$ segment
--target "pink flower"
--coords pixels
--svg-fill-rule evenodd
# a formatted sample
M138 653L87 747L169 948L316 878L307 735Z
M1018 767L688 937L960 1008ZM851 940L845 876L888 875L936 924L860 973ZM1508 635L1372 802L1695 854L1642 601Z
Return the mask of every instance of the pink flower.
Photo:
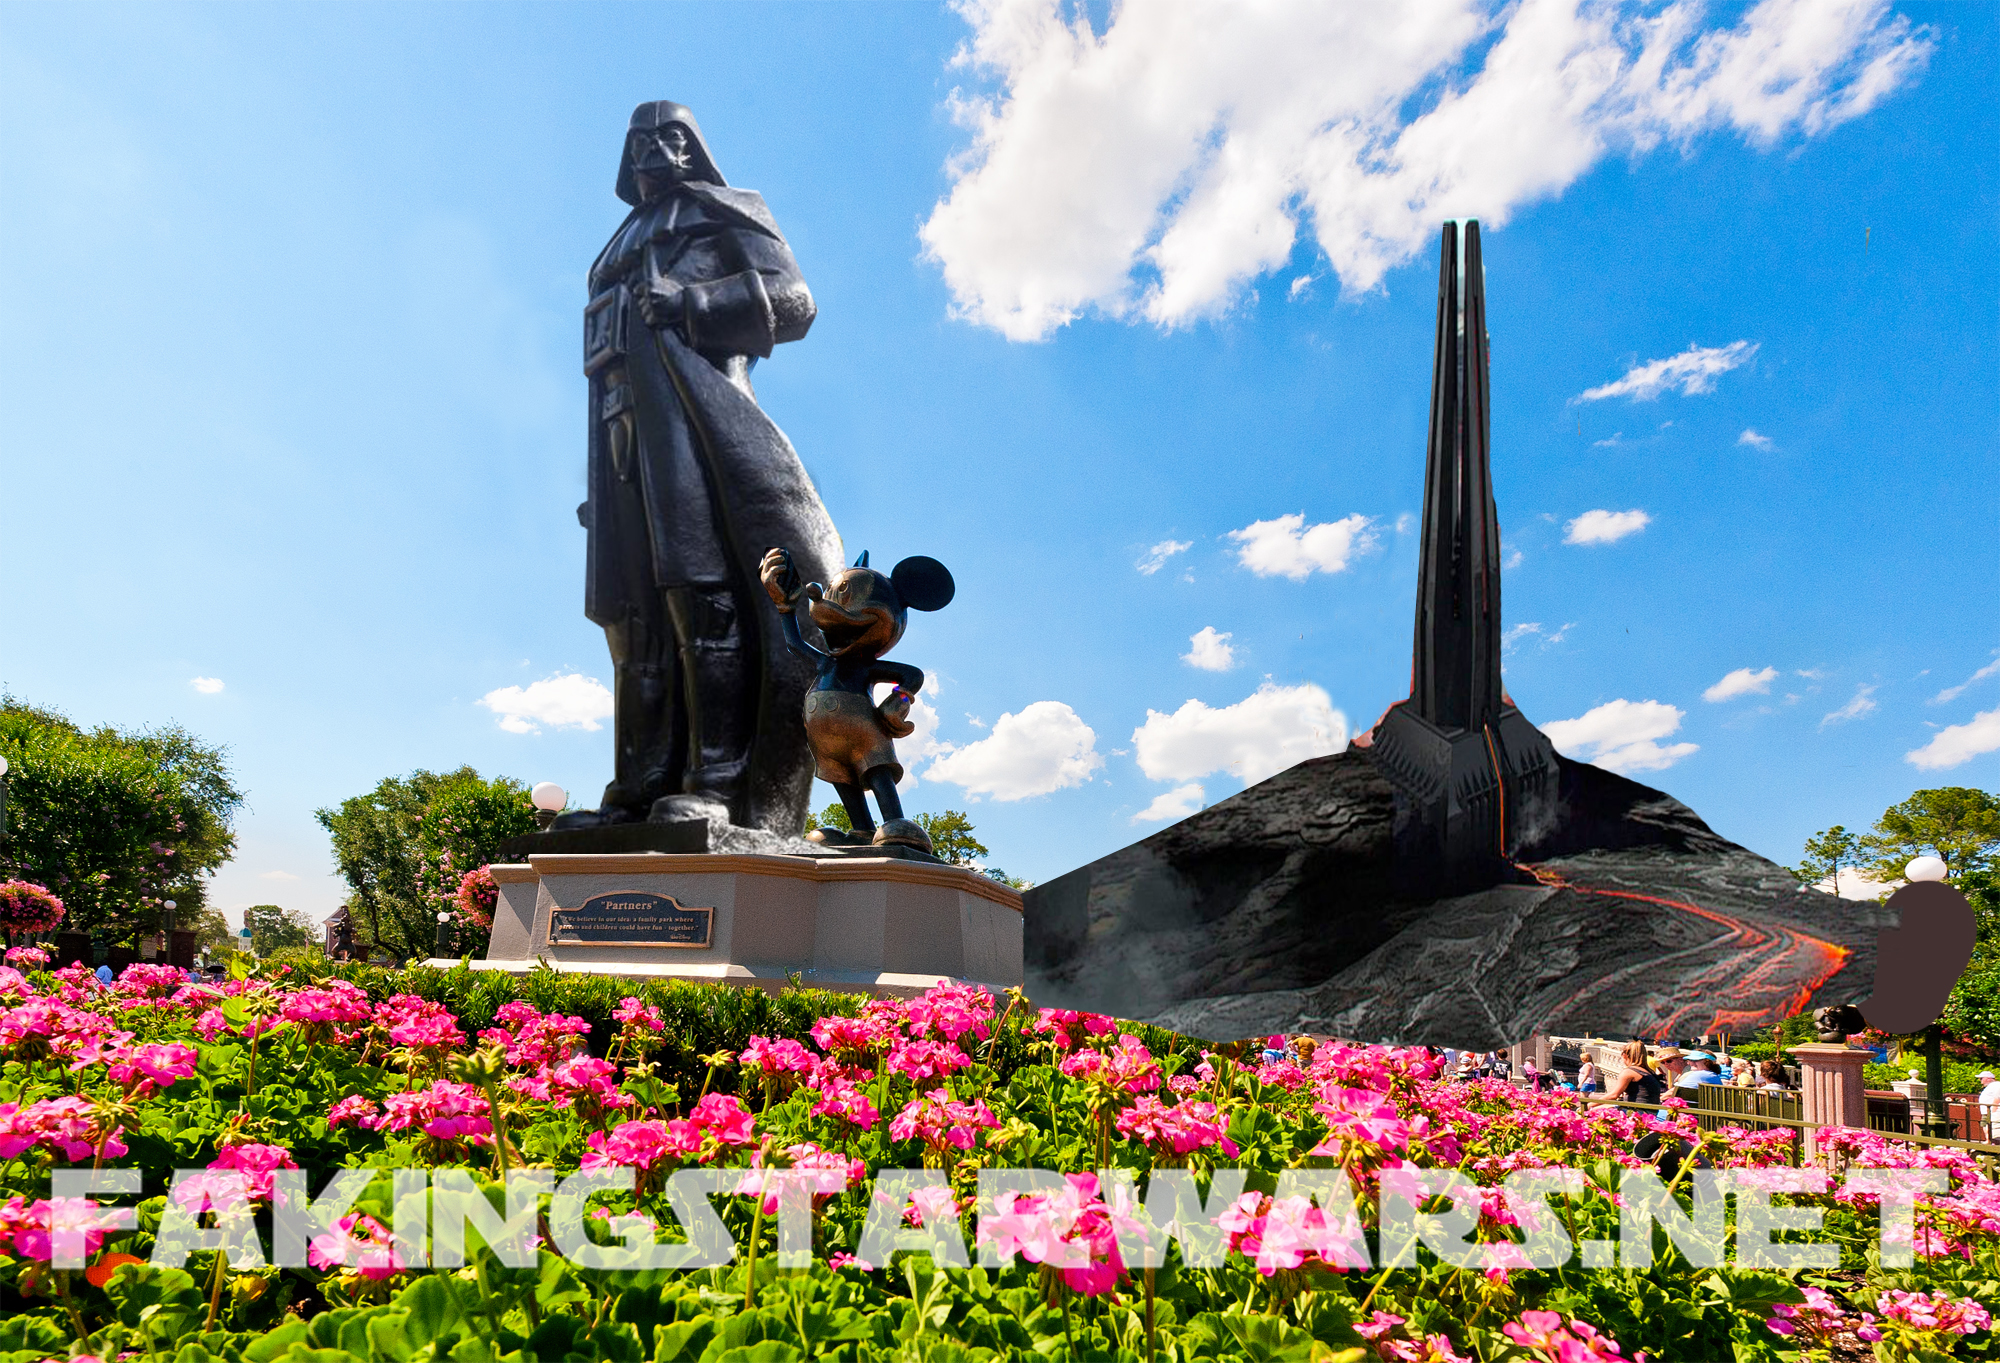
M1120 1093L1138 1093L1156 1090L1160 1085L1159 1066L1142 1042L1130 1034L1118 1036L1116 1044L1109 1051L1083 1050L1067 1056L1060 1062L1059 1069L1064 1075L1081 1079L1094 1086Z
M195 1073L198 1054L193 1047L177 1043L158 1043L139 1046L125 1053L123 1057L107 1066L107 1077L126 1088L128 1095L136 1099L146 1098Z
M17 1195L0 1209L0 1240L11 1241L12 1254L47 1263L58 1250L68 1259L86 1259L97 1253L108 1230L115 1229L110 1217L92 1199L64 1198L27 1203Z
M747 1145L755 1143L754 1117L736 1096L711 1093L701 1098L688 1119L723 1145Z
M1124 1268L1116 1232L1122 1227L1130 1234L1143 1234L1134 1219L1103 1201L1095 1174L1068 1174L1061 1190L1032 1193L1005 1191L997 1196L993 1215L980 1217L976 1240L1010 1260L1017 1256L1058 1270L1070 1289L1091 1296L1111 1291ZM933 1190L948 1195L946 1188Z
M615 1020L625 1027L647 1030L656 1033L664 1032L666 1024L658 1008L632 996L627 996L621 1000L613 1015Z
M12 1103L0 1104L0 1158L12 1159L39 1145L61 1154L72 1163L95 1158L101 1146L105 1158L117 1158L127 1153L127 1147L118 1137L120 1128L106 1129L107 1117L88 1100L71 1096L38 1101L24 1108Z
M415 1126L434 1139L482 1144L491 1138L490 1104L484 1094L474 1085L439 1081L424 1089L388 1095L383 1104L383 1113L375 1127L384 1130L402 1130Z
M4 956L5 964L12 967L38 969L46 966L51 958L47 952L38 948L22 946L8 949Z
M998 1127L998 1120L981 1100L966 1104L954 1100L947 1089L940 1087L912 1099L891 1122L890 1133L897 1140L920 1138L931 1151L938 1152L948 1147L970 1151L975 1141L975 1130Z
M1083 1044L1088 1037L1108 1035L1116 1030L1116 1021L1110 1017L1093 1013L1045 1008L1040 1010L1034 1028L1037 1032L1052 1034L1057 1050L1067 1050Z
M1532 1356L1547 1363L1626 1363L1616 1341L1581 1319L1572 1317L1566 1330L1558 1313L1549 1311L1526 1311L1517 1322L1506 1322L1501 1331L1509 1339L1527 1349ZM1634 1355L1633 1363L1644 1363L1645 1354Z
M1227 1235L1230 1250L1251 1258L1260 1273L1268 1277L1281 1270L1293 1270L1311 1264L1337 1271L1366 1261L1365 1245L1359 1243L1359 1226L1351 1222L1345 1226L1330 1223L1324 1211L1303 1196L1280 1199L1253 1192L1244 1194L1214 1222Z
M1379 1093L1327 1084L1320 1089L1320 1100L1312 1107L1328 1124L1330 1137L1311 1153L1318 1155L1341 1153L1338 1141L1351 1141L1388 1150L1406 1149L1410 1134L1409 1125L1402 1120L1394 1103Z
M818 1061L800 1042L789 1039L773 1039L753 1034L739 1056L742 1067L759 1071L768 1076L787 1074L802 1075L812 1073Z
M981 986L954 981L942 981L908 1004L907 1026L912 1039L932 1032L946 1041L956 1043L968 1032L982 1039L987 1036L994 1011L994 996Z
M812 1116L831 1116L850 1125L864 1129L873 1128L880 1120L879 1113L866 1093L850 1083L831 1083L820 1091L820 1097L810 1110Z
M413 995L404 994L391 997L375 1009L375 1022L386 1029L390 1041L396 1045L420 1049L452 1050L462 1048L467 1040L455 1017L440 1005L423 1000Z
M0 930L25 934L40 934L50 932L65 915L64 903L41 885L17 879L0 881Z
M892 1070L906 1075L915 1083L944 1078L969 1066L972 1062L956 1045L946 1042L917 1040L896 1043L889 1051L887 1065Z
M872 1063L874 1056L885 1050L897 1037L899 1026L884 1019L867 1017L853 1018L830 1014L818 1020L812 1029L812 1036L822 1050L846 1061Z
M1971 1298L1954 1299L1947 1293L1910 1292L1890 1289L1881 1293L1876 1304L1885 1322L1909 1327L1916 1332L1941 1336L1956 1334L1967 1335L1992 1327L1992 1319L1987 1309Z
M329 980L323 985L294 991L286 996L281 1007L281 1017L307 1027L334 1028L353 1027L371 1020L373 1010L364 991L345 980Z
M308 1245L308 1260L312 1267L321 1269L352 1268L365 1278L375 1281L386 1279L403 1270L404 1266L394 1247L392 1234L381 1222L368 1215L356 1213L339 1219L333 1230L313 1238Z
M355 1094L341 1099L328 1111L327 1120L329 1127L335 1127L351 1122L364 1129L374 1129L379 1125L378 1106L373 1100L363 1095Z
M1169 1107L1150 1095L1138 1097L1132 1106L1119 1113L1115 1123L1119 1134L1151 1144L1159 1153L1183 1156L1207 1147L1220 1147L1228 1157L1234 1158L1241 1152L1228 1135L1213 1103L1188 1101Z
M802 1182L809 1188L812 1205L817 1209L866 1177L866 1166L863 1161L822 1149L810 1143L797 1143L785 1148L784 1154L789 1163L781 1168L763 1170L761 1152L753 1157L752 1171L744 1175L733 1191L739 1195L760 1195L761 1212L769 1217L778 1214L782 1190L790 1179Z
M223 1147L207 1168L241 1173L246 1178L249 1195L253 1200L271 1202L276 1198L274 1173L280 1169L295 1169L300 1168L286 1148L274 1145L248 1143Z
M453 901L461 917L477 928L483 929L491 927L498 900L498 888L487 866L483 865L463 874L457 887Z
M649 1174L657 1167L697 1155L702 1145L702 1131L690 1121L639 1120L622 1123L610 1132L591 1132L579 1167L586 1172L617 1167L629 1167L642 1174Z

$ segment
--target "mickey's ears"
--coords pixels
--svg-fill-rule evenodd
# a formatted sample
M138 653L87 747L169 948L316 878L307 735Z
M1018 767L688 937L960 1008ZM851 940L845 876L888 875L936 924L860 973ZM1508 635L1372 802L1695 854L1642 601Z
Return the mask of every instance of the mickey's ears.
M950 603L955 594L955 583L948 569L941 562L926 556L913 556L898 563L889 576L898 596L906 606L923 611L939 611Z

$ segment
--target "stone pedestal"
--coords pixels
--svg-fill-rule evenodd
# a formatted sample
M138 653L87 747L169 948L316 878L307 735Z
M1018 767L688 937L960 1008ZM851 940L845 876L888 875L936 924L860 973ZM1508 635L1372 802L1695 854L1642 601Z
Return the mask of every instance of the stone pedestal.
M487 956L472 967L526 973L543 961L560 971L757 986L776 992L796 973L806 986L908 996L955 977L1002 989L1022 982L1021 894L973 870L890 858L658 853L532 854L526 862L491 866L499 894ZM610 935L653 940L580 941L575 914L596 913L619 897L653 897L665 928Z
M1864 1065L1873 1057L1870 1051L1841 1045L1811 1044L1788 1048L1800 1065L1804 1121L1811 1123L1867 1128L1867 1104L1864 1081ZM1809 1129L1805 1148L1810 1156L1816 1144Z

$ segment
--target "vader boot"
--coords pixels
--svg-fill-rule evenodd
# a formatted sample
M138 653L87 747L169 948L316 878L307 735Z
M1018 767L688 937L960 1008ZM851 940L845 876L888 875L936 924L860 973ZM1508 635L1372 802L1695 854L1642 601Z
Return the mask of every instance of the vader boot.
M677 790L653 802L650 817L656 821L704 818L728 824L739 799L752 735L754 697L748 679L734 600L725 588L703 587L671 590L666 596L680 643L680 669L683 680L682 710L686 717L684 774Z
M644 820L656 799L674 790L686 763L686 741L680 703L681 681L671 625L663 608L655 620L633 613L623 625L606 631L613 653L616 746L614 778L607 786L598 810L571 810L560 815L551 827L560 831Z

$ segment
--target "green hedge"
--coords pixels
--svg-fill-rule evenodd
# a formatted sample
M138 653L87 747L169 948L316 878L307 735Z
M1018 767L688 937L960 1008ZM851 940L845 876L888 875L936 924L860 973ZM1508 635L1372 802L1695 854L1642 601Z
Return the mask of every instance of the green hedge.
M709 1068L700 1057L722 1051L738 1053L753 1035L798 1040L810 1046L811 1027L823 1015L857 1015L867 996L849 992L813 989L794 983L774 996L759 988L679 981L645 981L540 969L523 976L472 970L464 962L448 970L419 965L396 970L355 963L327 964L293 963L287 980L341 978L362 987L376 1003L398 994L410 994L448 1008L471 1035L494 1024L499 1008L519 998L541 1011L581 1017L592 1025L588 1043L591 1054L604 1057L619 1028L612 1015L624 997L636 997L659 1009L666 1023L665 1044L650 1057L660 1067L658 1077L692 1096L707 1084L717 1092L734 1092L738 1070L732 1065L717 1070L710 1084ZM1010 1028L989 1054L970 1036L962 1042L969 1055L992 1066L1004 1082L1016 1069L1036 1061L1031 1040ZM1122 1029L1138 1035L1156 1055L1199 1052L1203 1044L1148 1025L1127 1023Z

